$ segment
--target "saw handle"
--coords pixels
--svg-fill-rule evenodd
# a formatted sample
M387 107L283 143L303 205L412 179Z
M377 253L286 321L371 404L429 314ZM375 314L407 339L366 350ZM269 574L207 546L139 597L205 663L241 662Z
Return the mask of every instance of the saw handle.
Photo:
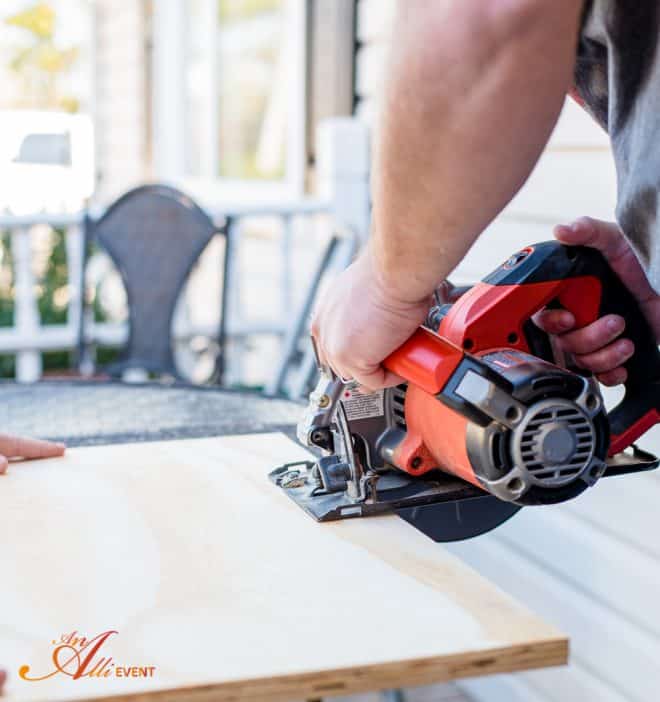
M622 336L631 340L635 347L634 355L624 364L627 371L624 399L608 414L612 433L610 455L617 453L629 446L652 426L660 421L660 353L655 335L633 295L614 272L600 252L590 247L562 247L563 253L572 262L570 274L562 281L552 306L565 308L573 314L579 327L583 327L608 314L615 314L625 318L626 326ZM550 348L548 335L531 323L526 328L526 337L532 353L539 355L537 350Z

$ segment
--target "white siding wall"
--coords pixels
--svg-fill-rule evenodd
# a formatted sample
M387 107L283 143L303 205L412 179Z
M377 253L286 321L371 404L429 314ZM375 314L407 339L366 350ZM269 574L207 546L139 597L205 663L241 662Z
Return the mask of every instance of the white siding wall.
M571 636L571 664L566 668L490 678L461 683L474 699L485 702L649 702L658 699L658 675L660 668L660 607L657 600L660 583L660 474L654 473L602 481L594 489L567 505L524 510L508 524L479 539L453 545L449 548L497 584ZM482 236L453 277L459 281L474 281L486 273L511 252L530 242L551 238L552 225L584 214L611 219L615 200L615 175L606 137L574 104L568 102L551 142L526 186L496 222ZM364 43L358 57L358 114L371 121L377 114L378 97L394 2L387 0L359 0L360 36ZM645 447L660 452L660 429L655 429L641 443Z

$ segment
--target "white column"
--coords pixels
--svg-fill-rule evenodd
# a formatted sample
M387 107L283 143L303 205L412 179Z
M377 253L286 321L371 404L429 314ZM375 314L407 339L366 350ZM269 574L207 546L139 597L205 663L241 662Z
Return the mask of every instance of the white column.
M317 134L317 171L319 195L331 202L330 211L338 226L345 226L354 231L362 243L369 235L370 217L370 143L368 127L354 118L342 117L325 120L320 124Z
M153 84L152 107L153 120L152 147L155 179L173 181L185 173L186 159L186 145L185 141L186 129L186 63L187 9L185 0L159 0L153 4Z
M286 28L287 44L281 49L286 52L288 67L287 75L288 83L288 91L287 100L289 107L287 122L287 162L286 166L288 183L295 193L302 193L304 189L307 159L306 148L306 131L307 45L307 2L303 0L287 0L285 4L287 21Z
M16 354L16 379L20 382L34 382L40 378L42 373L42 362L41 353L36 350L40 328L40 318L36 299L35 282L32 265L30 228L21 228L12 230L11 239L11 247L14 264L15 314L14 324L22 350Z
M203 43L203 51L205 58L204 84L203 88L205 97L204 113L202 117L203 136L200 141L204 146L201 156L201 176L210 179L215 179L219 177L220 88L220 71L224 68L220 65L219 46L219 29L218 4L217 0L203 0L201 6L202 22L204 29L201 39Z

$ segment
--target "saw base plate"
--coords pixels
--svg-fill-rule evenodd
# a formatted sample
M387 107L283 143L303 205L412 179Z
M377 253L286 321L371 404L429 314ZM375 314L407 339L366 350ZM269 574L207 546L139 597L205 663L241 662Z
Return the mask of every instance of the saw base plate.
M310 476L314 462L306 462L287 464L276 469L269 474L270 480L279 487L308 514L317 521L321 522L391 513L396 513L435 541L444 542L466 539L489 531L513 516L522 507L501 500L466 482L438 471L431 472L422 477L413 477L395 470L379 474L376 486L376 499L370 498L364 501L352 501L345 492L325 492L316 488ZM283 484L282 478L286 475L288 484ZM291 476L299 472L299 480Z
M420 477L414 477L397 470L373 474L374 496L362 501L352 500L345 491L328 492L318 488L312 475L313 461L303 461L281 465L269 474L269 479L282 490L309 515L318 522L322 522L392 513L396 513L436 542L448 542L462 540L483 534L501 525L521 509L520 505L503 501L460 479L439 471L432 471ZM656 469L659 463L659 459L633 445L630 452L618 454L608 459L608 465L603 478Z

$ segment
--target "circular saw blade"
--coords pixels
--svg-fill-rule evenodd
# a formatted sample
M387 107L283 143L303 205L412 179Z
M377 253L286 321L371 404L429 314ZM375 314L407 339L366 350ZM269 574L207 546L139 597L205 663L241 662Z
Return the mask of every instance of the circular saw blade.
M520 506L489 495L484 495L466 499L400 508L396 512L413 526L437 542L450 542L468 539L488 532L504 523L520 510Z

